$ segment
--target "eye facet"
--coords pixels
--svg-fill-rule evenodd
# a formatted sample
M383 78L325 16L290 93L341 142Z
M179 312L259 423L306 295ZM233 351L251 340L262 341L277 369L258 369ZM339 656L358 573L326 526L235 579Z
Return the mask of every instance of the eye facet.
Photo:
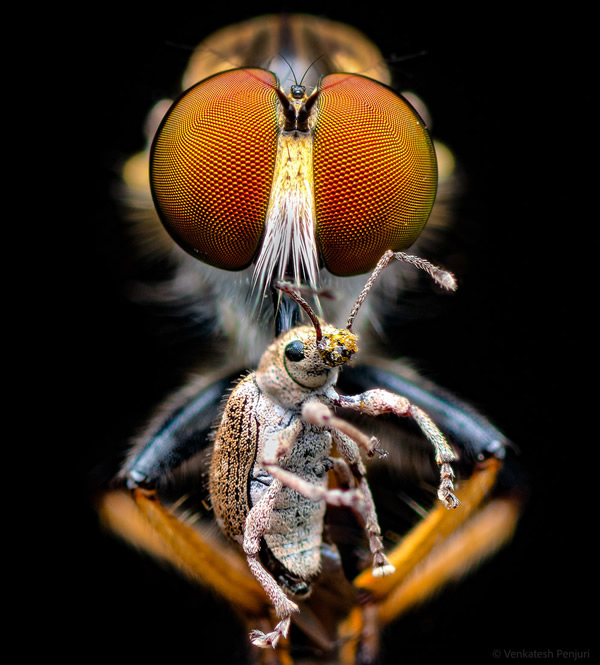
M296 340L289 343L285 348L284 352L287 359L293 362L298 362L304 359L304 344L300 340Z
M437 188L437 164L432 142L422 120L408 103L386 86L359 75L333 74L322 78L317 103L318 117L314 131L314 183L318 241L325 265L332 274L344 276L363 273L372 269L386 250L400 251L411 245L420 233L430 214Z
M279 84L274 74L263 69L237 69L217 74L201 82L182 95L173 105L159 128L152 147L150 162L150 179L155 205L164 225L176 242L192 255L213 266L229 270L240 270L252 263L261 239L271 188L277 148L277 88Z

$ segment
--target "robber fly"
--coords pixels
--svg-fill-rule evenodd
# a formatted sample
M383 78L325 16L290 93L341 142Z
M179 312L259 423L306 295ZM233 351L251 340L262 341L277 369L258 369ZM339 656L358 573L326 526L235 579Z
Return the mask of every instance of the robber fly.
M133 445L111 489L102 494L98 506L104 522L116 533L172 564L191 579L218 592L244 618L250 631L249 656L259 662L291 662L300 644L314 656L348 664L377 657L379 631L473 563L491 553L510 537L520 512L517 495L496 482L505 469L508 441L484 416L397 361L383 361L368 330L376 322L375 294L396 293L400 263L382 270L395 257L404 264L403 279L420 268L451 291L457 285L451 274L404 250L415 244L436 208L435 199L444 173L418 103L396 93L378 50L355 29L319 18L296 15L263 17L224 29L207 39L192 56L181 97L152 111L149 150L129 160L124 171L127 195L154 244L172 262L172 278L156 293L156 300L181 303L188 312L199 306L228 344L223 356L205 363L202 373L165 402ZM435 504L410 531L388 543L385 534L403 530L394 526L394 509L382 517L377 502L382 490L407 491L395 485L409 469ZM195 524L182 516L176 497L185 493L202 495ZM355 303L345 329L335 324L351 303ZM361 361L348 363L357 351L358 339L368 350ZM432 443L438 471L422 459ZM409 418L421 432L406 433L401 422ZM418 450L419 464L411 463L406 447Z

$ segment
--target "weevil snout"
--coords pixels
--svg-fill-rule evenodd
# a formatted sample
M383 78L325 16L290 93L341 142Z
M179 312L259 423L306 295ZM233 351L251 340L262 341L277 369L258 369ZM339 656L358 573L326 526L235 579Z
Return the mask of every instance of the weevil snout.
M343 364L352 358L353 354L357 352L358 348L358 339L356 335L348 330L344 329L335 329L331 334L324 334L317 344L318 351L323 361L330 367L335 367Z

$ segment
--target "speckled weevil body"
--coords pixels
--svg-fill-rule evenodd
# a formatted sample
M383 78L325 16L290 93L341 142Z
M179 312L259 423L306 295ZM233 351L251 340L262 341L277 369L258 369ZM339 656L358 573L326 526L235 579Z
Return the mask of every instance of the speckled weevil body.
M210 495L217 520L223 531L243 548L250 569L269 597L280 621L271 633L253 632L250 639L258 647L276 646L280 637L288 634L291 615L299 609L283 590L300 598L309 594L311 580L319 573L324 516L327 504L348 507L356 512L364 525L373 557L373 574L380 577L395 570L384 554L379 525L360 452L361 447L370 457L377 452L377 439L365 435L348 422L333 415L333 407L350 408L372 416L388 413L412 417L435 447L442 478L438 496L449 509L459 504L453 493L451 462L457 457L430 418L405 398L383 390L370 390L355 396L339 395L335 388L340 366L357 351L357 338L350 330L353 318L376 277L393 258L405 261L414 258L388 252L382 259L355 305L346 329L338 329L319 320L295 289L283 284L279 287L300 304L310 316L313 325L296 327L282 334L266 350L257 369L239 382L228 399L214 445L210 473ZM340 489L329 489L327 477L330 470L334 470ZM429 270L430 266L421 260L419 267ZM337 456L331 455L334 444Z

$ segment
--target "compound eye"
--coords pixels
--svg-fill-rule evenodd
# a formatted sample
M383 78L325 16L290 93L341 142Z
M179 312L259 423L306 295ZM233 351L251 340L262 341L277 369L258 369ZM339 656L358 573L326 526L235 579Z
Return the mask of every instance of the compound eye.
M328 270L334 274L344 276L363 273L371 270L386 250L400 251L410 246L419 235L431 212L437 188L437 164L433 145L424 123L408 102L384 85L360 75L333 74L322 78L317 102L318 116L314 132L314 178L317 233L321 254Z
M150 181L156 208L165 227L176 242L189 253L212 266L229 270L239 270L248 266L256 254L262 235L273 177L277 146L277 78L270 72L260 69L238 69L217 74L197 84L182 95L173 105L162 122L153 143L150 161Z
M304 359L304 344L300 340L296 340L289 343L285 348L284 352L287 359L293 362L298 362Z

